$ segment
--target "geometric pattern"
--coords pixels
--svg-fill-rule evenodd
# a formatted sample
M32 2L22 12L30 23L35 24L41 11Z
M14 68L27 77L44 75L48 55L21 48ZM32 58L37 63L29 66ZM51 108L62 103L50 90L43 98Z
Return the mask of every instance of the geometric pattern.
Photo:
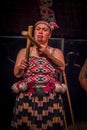
M34 81L42 83L46 83L50 81L54 82L54 80L57 80L57 70L51 65L47 59L43 58L39 58L31 56L29 60L29 69L27 69L27 71L25 75L26 78L28 78L28 82L30 82ZM26 80L27 82L27 79Z
M43 94L41 95L36 94L36 89L32 95L27 94L29 93L25 91L23 92L21 92L17 95L15 104L13 112L13 118L11 124L13 130L57 130L55 129L61 130L64 126L64 121L63 116L64 118L63 101L61 96L59 93L55 93L54 91L49 92L48 94L46 93ZM24 78L23 82L27 82L28 83L30 82L43 83L45 86L48 81L54 82L58 80L58 75L57 70L48 62L50 61L45 58L39 58L32 56L29 59L29 67L27 70L25 76L24 74ZM43 90L41 88L42 94L43 92Z
M16 99L16 104L14 108L13 115L14 113L13 117L13 121L12 119L11 125L13 128L17 128L18 130L22 130L22 129L26 130L30 129L35 130L42 130L55 129L53 130L58 129L60 129L64 127L64 123L63 116L64 116L63 109L63 103L61 95L59 94L56 95L56 93L52 92L50 93L48 94L50 95L47 95L39 97L34 95L30 96L25 93L20 93L18 97Z

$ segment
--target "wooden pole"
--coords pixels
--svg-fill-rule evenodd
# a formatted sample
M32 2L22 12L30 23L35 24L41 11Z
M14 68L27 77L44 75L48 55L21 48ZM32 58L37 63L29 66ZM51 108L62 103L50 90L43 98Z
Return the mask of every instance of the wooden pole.
M65 72L64 70L63 73L64 81L67 87L66 93L67 95L69 105L71 117L73 126L75 127L74 115L73 114L71 102L69 93L68 89L68 85Z
M26 59L28 62L30 50L31 43L31 40L27 37L27 41L26 50ZM32 35L33 26L28 26L28 30L27 33L28 35Z

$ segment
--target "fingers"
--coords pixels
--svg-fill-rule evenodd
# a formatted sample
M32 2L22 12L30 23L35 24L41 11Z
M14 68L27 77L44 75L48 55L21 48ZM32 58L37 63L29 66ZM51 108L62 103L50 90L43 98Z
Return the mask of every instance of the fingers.
M28 61L25 59L24 58L21 62L21 64L25 65L26 67L28 65Z
M21 62L19 67L21 67L19 68L25 70L28 66L29 65L27 60L25 59L24 58Z

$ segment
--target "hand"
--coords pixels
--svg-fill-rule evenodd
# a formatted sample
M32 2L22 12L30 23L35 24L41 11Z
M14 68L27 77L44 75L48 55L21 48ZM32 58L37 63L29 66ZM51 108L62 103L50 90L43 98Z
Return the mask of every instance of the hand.
M18 64L16 62L14 69L14 75L17 77L21 77L24 73L25 69L26 70L28 66L28 61L26 59L22 59Z
M29 65L27 60L25 59L24 59L20 62L19 67L19 69L24 70L29 66L27 65Z

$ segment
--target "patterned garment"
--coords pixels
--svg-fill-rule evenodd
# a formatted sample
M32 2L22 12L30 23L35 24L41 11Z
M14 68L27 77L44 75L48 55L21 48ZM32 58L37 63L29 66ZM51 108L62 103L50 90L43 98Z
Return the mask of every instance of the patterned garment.
M56 93L53 91L48 92L50 93L44 93L43 88L43 86L41 89L42 90L36 88L33 94L31 95L27 94L29 93L29 89L25 92L21 92L17 95L16 100L16 101L13 113L13 119L11 123L12 129L13 130L53 130L57 129L62 130L64 127L64 121L63 117L64 117L63 105L63 101L61 95L62 94ZM50 81L54 82L57 81L57 77L58 75L56 70L50 63L47 59L43 58L30 57L29 62L29 67L25 75L24 74L24 78L23 82L27 82L28 83L32 82L42 84L42 86L44 85L44 86ZM40 91L37 91L38 90Z
M51 65L49 61L48 61L44 58L42 58L30 57L29 64L29 68L27 70L26 75L25 73L24 77L26 81L26 82L30 82L35 81L37 84L37 82L40 83L46 83L50 81L51 81L55 82L53 81L57 80L57 72L55 68Z

